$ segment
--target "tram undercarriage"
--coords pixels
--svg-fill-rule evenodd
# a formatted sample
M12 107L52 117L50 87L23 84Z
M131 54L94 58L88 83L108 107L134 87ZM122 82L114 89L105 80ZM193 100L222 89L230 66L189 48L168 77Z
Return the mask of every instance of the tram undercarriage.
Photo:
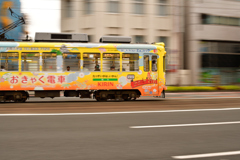
M26 102L26 101L29 97L29 93L25 91L3 91L1 92L0 93L0 102L12 101L17 103L21 103Z
M25 91L1 91L0 94L0 102L4 102L11 101L18 103L22 103L27 101L26 100L30 97L37 97L42 98L51 97L49 98L61 97L61 92L63 92L63 96L66 97L71 97L88 98L92 98L97 100L98 101L117 100L122 100L126 101L135 100L141 96L141 94L139 90L79 90L81 91L68 90L63 91L55 90L53 91L32 91L33 94L29 95L29 92Z

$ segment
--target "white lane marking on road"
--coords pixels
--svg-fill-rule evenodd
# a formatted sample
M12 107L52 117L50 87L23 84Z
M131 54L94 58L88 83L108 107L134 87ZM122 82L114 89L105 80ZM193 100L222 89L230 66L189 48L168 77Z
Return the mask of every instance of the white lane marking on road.
M45 113L27 114L0 114L0 116L61 116L78 115L100 115L117 114L132 114L149 113L166 113L183 112L190 112L207 111L223 111L236 110L240 110L240 108L219 108L217 109L201 109L183 110L169 110L151 111L137 111L119 112L101 112L83 113Z
M225 156L236 155L240 154L240 151L231 151L229 152L224 152L212 153L200 154L190 155L176 156L172 156L172 158L177 159L186 159L201 158L214 157L221 156Z
M234 124L239 124L240 122L240 121L235 121L231 122L222 122L206 123L202 123L186 124L181 124L165 125L159 125L143 126L131 126L129 127L135 129L148 128L161 128L176 127L182 127L195 126L199 126L214 125L219 125Z

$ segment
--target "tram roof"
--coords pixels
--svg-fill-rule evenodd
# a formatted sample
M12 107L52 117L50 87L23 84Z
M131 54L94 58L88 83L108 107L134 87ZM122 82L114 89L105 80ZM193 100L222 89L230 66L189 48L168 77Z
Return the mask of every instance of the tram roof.
M27 47L35 46L36 47L40 46L51 47L62 47L63 45L67 47L78 47L95 48L103 47L106 48L118 47L123 48L149 48L149 49L158 47L159 46L164 47L165 45L165 44L161 42L152 44L141 44L135 43L137 44L132 43L130 44L112 43L78 43L54 42L5 42L1 41L0 43L0 47L20 47L19 44L22 47L26 46Z

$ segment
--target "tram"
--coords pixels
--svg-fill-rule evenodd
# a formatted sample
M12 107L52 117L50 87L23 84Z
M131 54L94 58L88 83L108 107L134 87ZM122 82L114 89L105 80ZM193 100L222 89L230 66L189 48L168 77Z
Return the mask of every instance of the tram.
M113 36L106 36L101 38L99 43L88 43L88 37L86 34L48 33L37 33L35 37L35 42L0 42L0 64L1 68L0 75L0 101L4 101L25 102L29 97L29 92L34 93L32 96L44 98L47 97L60 97L62 92L65 97L95 98L98 101L106 101L109 99L126 100L134 100L142 96L150 96L165 97L166 84L165 77L165 58L166 52L164 47L164 43L142 44L131 44L131 37Z

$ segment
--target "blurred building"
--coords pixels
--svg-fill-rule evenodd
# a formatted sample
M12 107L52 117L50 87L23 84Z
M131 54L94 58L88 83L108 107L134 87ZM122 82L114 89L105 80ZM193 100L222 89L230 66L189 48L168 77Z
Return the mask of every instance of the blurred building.
M87 33L90 37L90 41L94 42L98 42L100 37L104 35L128 36L132 36L135 42L147 42L164 41L168 46L172 33L173 26L172 23L171 11L170 4L171 0L155 0L157 1L149 0L84 0L80 1L72 0L61 0L62 11L61 14L62 19L61 22L61 32L78 32Z
M133 43L138 42L164 42L167 50L167 72L166 76L168 85L203 85L232 84L240 82L240 53L239 49L240 43L240 0L84 0L80 1L74 0L61 0L61 32L68 32L87 33L91 42L98 42L100 37L104 35L123 36L131 36L133 39Z
M191 80L192 84L196 85L200 84L205 85L214 85L235 84L240 83L240 0L184 0L185 10L185 33L184 46L185 50L184 59L184 68L191 70Z
M181 16L180 7L182 5L179 0L107 0L84 0L80 1L72 0L61 0L61 32L70 32L85 33L89 35L90 42L99 42L100 37L105 35L114 36L131 36L133 39L132 43L141 42L146 42L150 43L155 42L164 42L168 53L172 53L168 58L168 64L167 68L172 74L178 70L176 70L180 63L182 46L179 40L182 30L180 20ZM168 84L174 83L174 79L170 78L172 75L168 74L169 78Z

